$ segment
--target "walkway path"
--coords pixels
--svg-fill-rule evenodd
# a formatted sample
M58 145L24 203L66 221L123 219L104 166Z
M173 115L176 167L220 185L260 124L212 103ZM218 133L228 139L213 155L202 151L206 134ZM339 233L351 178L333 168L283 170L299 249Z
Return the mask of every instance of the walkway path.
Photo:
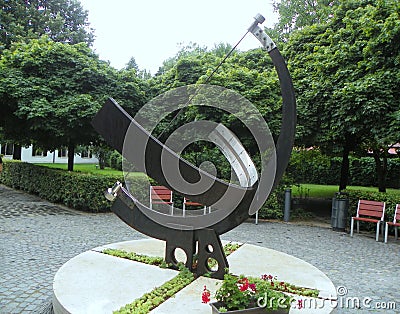
M51 298L53 277L58 269L69 259L82 252L103 244L143 238L145 237L128 227L113 214L90 214L78 212L59 205L52 204L41 199L0 185L0 313L36 313ZM258 225L248 222L222 236L223 239L250 243L278 250L298 257L312 264L327 274L336 286L348 293L341 298L336 313L360 313L360 310L351 310L358 297L363 312L400 313L400 290L398 286L400 282L400 239L396 243L392 237L388 244L375 242L373 234L356 235L351 239L347 233L332 232L330 228L305 226L293 224L262 222ZM367 305L374 306L378 302L397 302L397 311L367 309Z

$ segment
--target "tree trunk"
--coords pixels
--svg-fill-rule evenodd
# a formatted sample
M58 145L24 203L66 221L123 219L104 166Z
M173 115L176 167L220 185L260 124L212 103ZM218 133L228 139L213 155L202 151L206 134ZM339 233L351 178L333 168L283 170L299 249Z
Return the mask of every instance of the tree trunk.
M67 150L68 148L68 171L73 171L74 161L75 149L75 145L69 142Z
M99 165L100 169L103 169L101 170L105 169L105 153L102 151L100 151L98 155Z
M350 166L349 157L350 152L356 147L356 138L355 136L351 134L347 134L346 136L345 134L345 142L344 142L342 159L341 174L339 187L339 191L346 189L349 179L349 170Z
M13 152L13 160L21 160L22 152L22 147L19 145L15 145L14 143Z
M381 192L385 193L386 191L386 187L387 167L387 157L384 153L381 160L379 151L373 150L373 156L375 161L376 171L378 182L378 186L379 192Z
M339 191L346 189L348 183L349 175L349 171L350 165L349 158L350 150L348 145L346 143L345 146L343 148L342 163L341 168L341 174L340 178Z

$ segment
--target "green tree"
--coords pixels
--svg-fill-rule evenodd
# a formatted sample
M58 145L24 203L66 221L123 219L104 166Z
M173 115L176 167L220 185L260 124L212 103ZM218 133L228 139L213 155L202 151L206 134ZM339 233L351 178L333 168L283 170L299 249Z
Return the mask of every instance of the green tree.
M324 23L328 21L332 15L332 9L340 1L334 0L280 0L280 1L273 1L274 9L279 15L279 19L274 28L285 38L293 31L304 28L306 26Z
M13 42L24 41L39 37L45 34L54 41L73 44L81 42L86 42L90 45L93 41L93 34L87 21L87 14L77 0L27 0L23 1L15 0L0 0L0 57L4 49L10 48ZM14 154L13 159L21 159L21 149L19 145L15 145ZM14 117L7 116L8 121L12 124ZM4 115L5 110L0 109Z
M145 80L147 80L151 78L151 74L149 71L145 70L140 70L140 69L134 57L131 57L124 69L127 70L133 70L135 71L137 76Z
M344 189L347 185L349 164L348 157L351 151L367 150L381 151L398 141L399 123L394 123L399 107L399 88L400 78L398 69L400 46L400 7L399 1L389 0L353 0L344 2L335 9L332 19L328 23L310 26L295 32L290 37L286 51L297 91L300 131L305 143L313 143L324 148L341 147L343 159L340 189ZM384 192L384 167L376 173L381 177L379 189ZM377 162L377 170L381 166Z
M53 150L62 146L68 146L68 169L72 171L74 153L76 145L86 145L95 144L101 146L101 141L91 126L90 121L108 97L113 97L132 113L136 112L144 103L146 86L136 75L135 70L129 70L116 71L106 62L100 60L85 43L72 45L54 42L45 37L28 42L15 44L10 50L5 50L0 62L1 75L0 86L0 111L8 112L0 122L6 138L15 140L23 144L35 143L44 149Z
M93 43L93 34L89 26L87 19L87 11L84 11L79 1L75 0L27 0L23 1L19 0L0 0L0 55L2 50L10 48L11 44L18 41L29 39L38 38L43 35L46 35L53 40L59 42L74 44L81 42Z
M1 113L6 112L5 119L1 121L6 138L15 140L23 144L35 143L44 149L52 150L62 146L68 146L68 169L72 171L74 151L77 145L88 145L97 138L90 124L91 119L105 100L107 92L115 90L117 83L117 73L106 62L100 61L96 55L83 43L72 45L53 42L47 38L43 37L29 42L16 44L9 50L5 50L0 61L0 107Z
M169 58L168 66L151 80L153 94L157 95L172 88L190 84L209 84L222 86L237 92L249 100L257 107L268 123L276 139L277 138L281 123L281 99L278 78L268 53L260 49L256 49L244 52L234 51L231 55L220 67L217 72L213 72L231 49L231 45L219 44L210 50L205 51L196 45L194 49L185 50L173 58ZM251 155L255 156L258 152L256 143L246 127L236 118L221 110L202 107L190 106L176 113L172 114L160 124L156 134L163 141L175 129L181 125L193 121L205 120L221 122L236 133ZM210 143L203 142L190 145L184 153L185 157L196 163L201 163L205 156L209 156L220 169L216 169L224 175L230 174L229 164L223 162L224 157ZM216 162L219 157L220 161Z
M127 64L126 64L125 68L126 70L130 70L132 69L136 71L138 74L139 70L139 67L134 57L131 57Z

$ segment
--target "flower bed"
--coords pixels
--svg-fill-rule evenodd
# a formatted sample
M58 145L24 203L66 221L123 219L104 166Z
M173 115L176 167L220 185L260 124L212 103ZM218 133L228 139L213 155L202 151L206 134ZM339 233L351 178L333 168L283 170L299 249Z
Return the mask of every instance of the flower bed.
M148 313L184 288L196 279L193 273L192 273L180 263L179 266L179 274L159 287L156 287L151 291L145 294L141 297L128 304L113 313L120 314L134 313L137 314ZM171 266L165 262L164 258L144 255L133 252L127 252L123 250L113 249L104 249L102 253L113 256L160 267L161 268L167 268ZM226 243L223 248L226 255L227 256L239 248L242 244L234 243ZM211 262L210 268L213 266Z
M317 297L319 293L318 290L299 287L282 281L278 281L277 278L271 275L262 275L261 278L245 277L244 275L236 276L227 272L224 277L221 287L217 291L215 295L217 302L211 304L214 313L221 313L225 312L232 313L246 312L253 313L288 313L292 302L295 300L292 295L301 295L309 297ZM205 285L202 294L202 302L207 303L211 301L210 292Z

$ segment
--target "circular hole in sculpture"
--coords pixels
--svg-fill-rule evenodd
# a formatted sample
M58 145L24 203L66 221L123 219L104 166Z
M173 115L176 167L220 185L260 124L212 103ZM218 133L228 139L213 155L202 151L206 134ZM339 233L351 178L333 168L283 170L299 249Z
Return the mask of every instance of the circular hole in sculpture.
M210 244L208 244L205 249L206 249L206 252L209 253L213 253L214 251L214 249L212 245Z
M185 252L182 248L175 248L174 253L174 259L177 263L181 263L186 264L187 258L187 256Z
M207 259L206 263L206 267L209 271L214 272L216 272L218 269L218 263L216 259L210 257L210 258Z

